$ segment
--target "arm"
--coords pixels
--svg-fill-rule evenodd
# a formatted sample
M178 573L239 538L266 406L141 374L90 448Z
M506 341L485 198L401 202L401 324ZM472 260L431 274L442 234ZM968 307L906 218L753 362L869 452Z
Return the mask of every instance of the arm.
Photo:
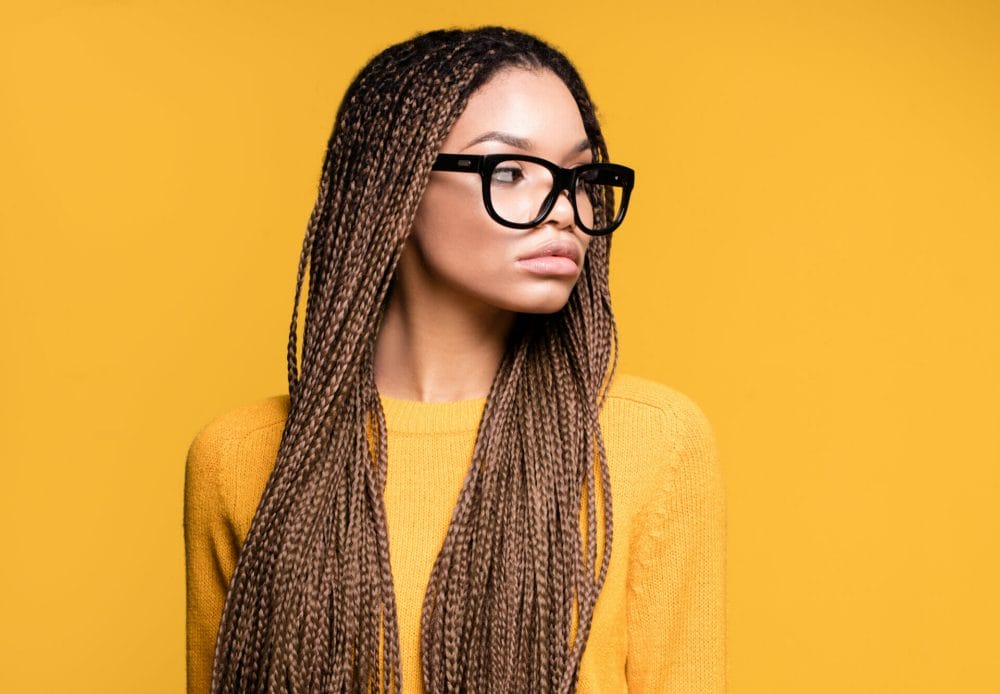
M184 533L186 558L187 622L187 694L206 694L210 689L215 643L229 582L235 568L239 545L225 502L222 468L226 453L226 439L210 425L197 434L189 449L186 464L184 507Z
M626 672L629 692L684 694L720 694L726 691L726 530L724 485L714 436L703 412L686 397L677 406L677 423L664 429L674 433L674 440L664 443L665 469L657 478L649 500L637 519L630 562L628 621L629 648Z

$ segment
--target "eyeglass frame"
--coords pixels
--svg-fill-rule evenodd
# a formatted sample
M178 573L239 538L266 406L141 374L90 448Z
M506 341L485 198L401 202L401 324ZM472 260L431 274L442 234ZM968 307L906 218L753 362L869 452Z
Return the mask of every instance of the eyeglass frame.
M490 217L502 225L517 229L527 229L536 226L550 214L560 193L566 190L573 210L575 223L585 233L592 236L605 236L616 230L624 219L634 182L634 170L624 165L601 162L585 164L570 168L564 168L543 158L520 154L490 154L482 155L439 153L431 169L437 171L478 173L482 181L483 202ZM552 189L545 199L536 218L529 222L513 222L504 218L494 209L490 192L490 183L493 172L498 164L509 160L525 161L541 165L552 173L553 183ZM615 182L621 184L621 206L608 228L597 231L589 230L580 217L574 192L581 173L596 169L610 172L619 179Z

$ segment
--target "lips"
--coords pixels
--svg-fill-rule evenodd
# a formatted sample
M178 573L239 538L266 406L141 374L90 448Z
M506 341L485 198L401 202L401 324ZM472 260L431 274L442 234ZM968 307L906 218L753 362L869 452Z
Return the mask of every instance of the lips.
M568 240L553 240L542 245L527 255L521 257L519 260L526 260L534 258L542 258L551 256L568 258L578 265L580 261L580 250L577 244Z

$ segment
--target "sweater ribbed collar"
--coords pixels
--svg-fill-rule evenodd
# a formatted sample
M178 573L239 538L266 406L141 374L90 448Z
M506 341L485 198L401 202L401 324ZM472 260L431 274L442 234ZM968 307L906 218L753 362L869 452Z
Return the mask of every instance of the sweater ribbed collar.
M396 432L437 434L475 432L478 428L487 399L486 397L457 401L429 402L398 399L380 394L380 399L385 416L387 429Z

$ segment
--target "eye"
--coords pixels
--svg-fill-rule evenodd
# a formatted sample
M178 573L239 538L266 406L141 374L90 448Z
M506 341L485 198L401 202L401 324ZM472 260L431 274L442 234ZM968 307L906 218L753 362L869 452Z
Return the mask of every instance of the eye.
M503 183L510 184L515 183L523 179L523 172L520 167L509 163L505 163L496 167L492 174L492 181L495 183Z

